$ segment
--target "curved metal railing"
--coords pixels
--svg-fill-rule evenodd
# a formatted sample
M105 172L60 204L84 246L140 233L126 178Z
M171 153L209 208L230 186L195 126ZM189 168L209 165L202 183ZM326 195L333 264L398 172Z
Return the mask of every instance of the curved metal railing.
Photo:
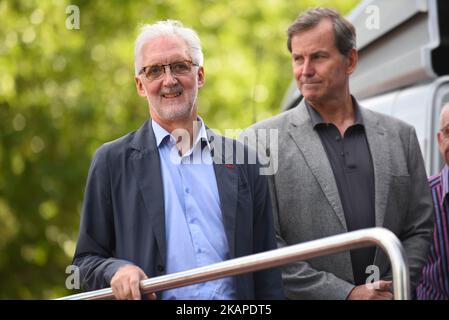
M403 248L398 238L389 230L382 228L369 228L337 235L256 254L230 260L190 270L147 279L141 281L142 293L156 292L235 275L266 269L316 257L347 250L377 245L386 253L390 260L393 280L393 292L395 300L410 300L409 269ZM61 298L59 300L73 300L114 299L112 288L98 290L72 295Z

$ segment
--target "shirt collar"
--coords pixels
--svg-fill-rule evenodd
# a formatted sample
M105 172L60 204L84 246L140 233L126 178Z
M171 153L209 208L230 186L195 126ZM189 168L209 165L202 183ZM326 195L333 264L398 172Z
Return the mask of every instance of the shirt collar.
M197 116L197 121L199 122L200 126L199 134L198 135L194 144L195 147L198 143L201 143L201 147L202 149L205 144L211 151L211 148L207 134L206 127L203 120L200 116Z
M317 110L314 108L305 100L305 104L309 114L312 124L313 127L315 128L316 125L322 124L326 124ZM364 124L362 116L360 111L360 107L358 103L355 98L351 96L352 101L353 103L355 115L355 120L354 125L358 124L363 126Z
M155 121L152 118L152 126L155 136L156 142L159 149L162 143L164 144L171 140L175 144L175 138L166 130L162 127ZM192 148L192 151L200 141L206 145L211 149L209 141L203 119L199 116L197 116L197 120L200 126L199 133L196 138ZM191 152L187 152L188 155ZM170 138L165 138L168 136ZM200 146L203 147L203 144Z

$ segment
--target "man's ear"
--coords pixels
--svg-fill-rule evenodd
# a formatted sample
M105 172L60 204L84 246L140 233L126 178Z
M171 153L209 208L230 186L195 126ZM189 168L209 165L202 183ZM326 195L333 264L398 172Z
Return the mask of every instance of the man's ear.
M134 78L136 86L137 91L140 96L145 97L146 97L146 93L145 89L143 85L143 83L139 76L135 76Z
M358 53L357 49L353 48L352 48L347 57L347 67L346 72L349 76L350 75L355 71L358 61Z
M203 86L205 82L205 78L204 67L200 66L198 69L198 86L199 88L203 87Z

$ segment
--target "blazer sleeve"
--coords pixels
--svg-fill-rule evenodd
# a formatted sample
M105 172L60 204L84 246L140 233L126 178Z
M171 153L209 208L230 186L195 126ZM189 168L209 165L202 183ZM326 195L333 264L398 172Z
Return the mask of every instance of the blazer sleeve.
M404 248L408 260L411 288L412 293L419 282L421 271L425 264L430 247L433 232L434 208L432 200L430 188L428 184L424 163L414 127L410 127L408 138L408 171L410 175L410 188L409 205L402 226L400 234L398 236ZM383 278L389 280L392 278L390 269Z
M114 224L109 173L107 159L107 147L104 145L96 151L90 167L86 185L84 201L78 241L73 261L74 265L79 267L80 273L81 286L83 290L94 290L110 286L110 281L112 277L119 268L131 262L114 258L115 247Z

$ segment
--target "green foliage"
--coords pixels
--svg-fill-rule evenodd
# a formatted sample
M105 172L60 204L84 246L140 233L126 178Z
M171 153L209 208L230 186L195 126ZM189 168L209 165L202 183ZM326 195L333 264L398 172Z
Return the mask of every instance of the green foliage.
M148 116L147 102L136 94L133 76L133 46L139 24L170 18L179 20L199 32L205 55L206 86L200 92L199 111L209 126L222 131L227 128L244 128L256 121L277 114L282 97L292 78L289 54L286 48L285 30L302 9L312 6L334 6L346 14L359 0L313 1L270 0L248 1L236 0L218 1L176 0L128 1L88 1L38 0L4 1L0 2L0 118L0 299L15 298L24 299L51 298L74 293L65 289L66 267L70 264L76 242L85 180L93 151L103 143L136 129ZM71 4L78 5L81 15L80 30L66 28L66 7Z

